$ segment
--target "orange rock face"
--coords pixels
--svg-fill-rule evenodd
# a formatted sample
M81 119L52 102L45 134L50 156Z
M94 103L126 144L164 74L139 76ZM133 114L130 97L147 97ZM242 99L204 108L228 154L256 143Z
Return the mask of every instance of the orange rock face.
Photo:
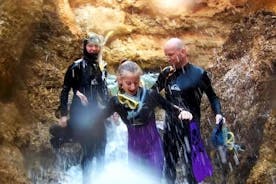
M221 98L228 120L235 123L230 127L243 135L240 141L252 147L243 155L241 168L244 172L233 172L229 177L228 183L235 183L242 173L243 182L253 183L270 182L269 174L263 174L264 168L275 169L275 139L271 139L275 133L275 115L265 97L275 98L267 93L267 82L274 81L271 77L275 71L275 20L276 4L274 0L155 0L51 0L47 1L33 0L23 0L19 1L3 0L0 5L0 129L0 183L28 183L23 163L24 157L22 153L34 152L38 154L42 152L49 154L49 160L53 156L50 150L48 130L49 126L58 120L53 116L59 102L59 95L65 69L75 60L81 57L82 38L90 32L95 32L102 35L113 32L104 48L103 58L109 64L109 72L114 72L121 58L127 58L137 61L145 70L156 71L167 65L162 48L165 41L171 37L179 37L183 39L188 47L189 57L191 62L211 70L215 79L214 83ZM246 135L248 130L258 130L262 133L255 132L258 138L250 135ZM267 10L260 13L255 12L262 9ZM203 117L208 118L208 113L204 113ZM254 115L259 117L255 122ZM14 157L20 158L15 162Z

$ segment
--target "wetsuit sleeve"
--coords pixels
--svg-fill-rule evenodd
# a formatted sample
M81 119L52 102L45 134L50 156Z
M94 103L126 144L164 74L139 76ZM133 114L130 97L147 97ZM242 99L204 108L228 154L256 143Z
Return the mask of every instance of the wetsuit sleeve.
M95 86L96 88L97 94L99 98L99 103L102 103L100 104L106 106L109 100L109 96L106 80L102 78L104 76L102 76L103 74L101 70L100 69L99 65L93 65L91 66L92 68L93 74L99 85Z
M157 91L158 92L162 91L163 88L164 90L165 84L164 86L165 80L165 78L162 74L161 72L158 77L156 82L155 83L151 88L152 89Z
M160 73L156 82L152 87L152 89L157 91L158 92L162 91L165 87L166 83L166 81L170 75L171 76L175 71L175 70L172 66L168 66L164 68Z
M117 97L112 97L108 102L104 109L100 112L99 116L96 118L96 122L99 123L104 123L105 120L115 112L115 98Z
M64 81L62 88L62 90L60 96L60 106L61 116L66 116L68 113L68 96L71 88L72 88L73 79L72 68L72 64L67 70L65 74Z
M211 84L210 78L208 76L206 70L203 74L202 81L204 91L206 94L210 102L212 109L215 114L222 114L221 110L221 106L220 101L215 92L214 91L214 90Z
M101 85L101 89L100 94L99 94L101 98L103 101L104 105L106 105L109 101L109 95L106 81L104 80L102 80Z
M169 75L171 71L170 72L170 67L167 67L163 69L160 73L155 84L153 85L151 89L156 90L158 93L164 89L165 87L166 80Z
M101 118L105 119L110 116L114 113L116 108L115 105L116 97L114 96L108 101L107 105L103 110L101 114Z
M172 113L177 111L178 113L179 111L179 109L175 108L173 104L168 101L156 91L155 90L151 90L150 93L150 97L156 105L160 107L166 111Z

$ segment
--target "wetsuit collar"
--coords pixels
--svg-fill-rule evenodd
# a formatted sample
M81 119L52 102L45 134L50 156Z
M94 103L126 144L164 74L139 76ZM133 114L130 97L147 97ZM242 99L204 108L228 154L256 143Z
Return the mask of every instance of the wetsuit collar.
M174 72L178 74L187 72L188 69L190 65L189 61L187 64L180 68L176 69L176 72Z
M83 58L85 60L86 64L90 65L95 64L97 64L97 61L98 55L94 54L96 55L84 55Z

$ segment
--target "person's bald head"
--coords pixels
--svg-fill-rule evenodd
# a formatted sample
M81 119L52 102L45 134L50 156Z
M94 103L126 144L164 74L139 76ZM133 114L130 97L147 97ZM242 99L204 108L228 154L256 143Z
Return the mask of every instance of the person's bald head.
M185 48L185 44L184 43L181 39L177 38L172 38L168 40L165 44L164 50L165 49L172 49L170 48L177 49L183 49Z
M177 38L170 38L165 44L164 48L164 52L168 59L169 64L175 67L176 68L180 68L184 66L188 63L187 56L187 55L184 42L181 39Z

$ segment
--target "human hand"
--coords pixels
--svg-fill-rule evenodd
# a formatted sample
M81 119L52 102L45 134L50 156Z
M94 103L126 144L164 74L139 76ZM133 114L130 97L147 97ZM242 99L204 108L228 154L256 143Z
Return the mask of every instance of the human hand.
M62 116L60 119L58 124L62 127L66 127L67 125L67 116Z
M179 119L182 120L192 120L193 116L190 112L186 111L183 110L183 112L182 110L178 116Z
M221 114L217 114L215 118L216 120L216 124L219 124L222 119L222 121L223 125L224 124L226 120L225 119Z
M77 91L76 95L80 98L82 105L87 106L88 104L88 100L86 96L82 93L78 91Z
M113 123L118 126L120 125L120 117L118 113L116 112L112 115L112 119L111 117Z

